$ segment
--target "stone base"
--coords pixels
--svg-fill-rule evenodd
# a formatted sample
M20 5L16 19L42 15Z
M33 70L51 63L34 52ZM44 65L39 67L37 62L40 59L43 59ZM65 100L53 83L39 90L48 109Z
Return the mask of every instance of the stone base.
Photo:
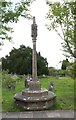
M47 109L52 106L53 106L56 95L52 92L48 92L48 90L44 89L34 91L27 89L25 90L24 90L20 93L15 94L14 98L17 105L17 106L21 107L26 110L42 110Z
M45 89L44 91L44 89L40 90L33 91L33 90L26 89L22 91L22 95L26 96L27 97L38 97L47 96L48 94L48 90Z
M41 90L41 85L39 81L30 81L28 82L29 88L29 90Z

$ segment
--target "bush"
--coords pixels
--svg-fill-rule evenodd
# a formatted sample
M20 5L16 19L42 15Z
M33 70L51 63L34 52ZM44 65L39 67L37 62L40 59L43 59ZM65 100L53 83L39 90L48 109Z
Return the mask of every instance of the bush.
M66 74L66 70L59 70L59 75L60 77L64 77Z
M3 70L2 73L2 75L8 74L9 72L9 70Z
M66 75L72 77L74 76L73 66L68 66L66 70Z
M10 90L15 89L16 85L16 80L10 76L6 76L6 79L3 79L2 82L2 86L5 88Z
M49 67L49 76L57 76L58 74L58 70L53 67Z

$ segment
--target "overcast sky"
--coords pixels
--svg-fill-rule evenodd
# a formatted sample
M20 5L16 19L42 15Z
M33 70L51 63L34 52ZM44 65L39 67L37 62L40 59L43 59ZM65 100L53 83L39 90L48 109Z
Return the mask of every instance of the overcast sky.
M48 7L45 2L45 0L36 0L31 6L31 12L32 16L35 16L36 18L36 22L38 26L38 30L37 43L37 52L40 52L43 57L47 58L48 64L50 66L52 66L56 68L60 68L60 66L59 62L63 60L64 59L66 58L61 54L64 53L60 50L62 49L61 44L62 41L58 35L53 31L48 31L48 30L45 26L45 25L47 22L47 20L45 18L46 14L48 11ZM9 53L13 47L18 48L20 47L20 45L30 46L32 49L32 43L31 32L31 28L32 20L27 20L23 18L21 18L19 22L15 24L15 23L13 24L14 32L12 35L13 39L12 38L13 43L10 43L6 41L5 42L4 46L3 46L1 51L0 52L1 57L5 56L5 55L9 54ZM18 0L11 0L14 1L20 1Z

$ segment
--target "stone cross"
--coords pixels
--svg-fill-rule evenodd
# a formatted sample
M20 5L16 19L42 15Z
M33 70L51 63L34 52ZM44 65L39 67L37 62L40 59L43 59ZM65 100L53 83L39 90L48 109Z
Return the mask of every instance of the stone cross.
M35 21L35 17L33 17L33 24L31 25L31 29L32 35L31 33L33 45L33 49L32 62L32 75L33 81L37 81L37 64L36 51L36 44L37 30L37 26Z

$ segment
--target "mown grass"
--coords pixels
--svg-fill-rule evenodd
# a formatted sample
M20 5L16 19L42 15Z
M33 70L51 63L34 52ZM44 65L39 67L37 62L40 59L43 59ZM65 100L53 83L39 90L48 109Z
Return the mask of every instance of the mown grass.
M50 85L50 81L53 81L54 82L54 86L55 86L53 91L56 95L56 102L54 106L53 105L52 109L62 109L60 110L64 109L62 110L68 109L66 110L73 109L74 109L74 80L70 78L65 77L63 78L54 78L50 77L52 78L48 77L46 81L46 79L42 80L44 79L40 80L42 84L42 87L46 87L47 90L48 88L49 83Z
M39 78L41 85L42 88L44 88L48 89L51 81L55 82L54 83L54 89L52 90L56 95L56 101L53 107L49 109L52 110L59 110L57 109L62 110L67 110L65 109L70 110L70 109L74 110L74 81L73 79L69 77L64 77L60 78L56 77L58 78L54 77L48 77L50 76L43 78ZM13 96L14 98L15 93L22 91L25 87L24 86L24 81L22 77L21 80L17 82L16 89L14 90L8 90L4 88L2 88L2 111L5 112L14 112L25 111L21 109L17 107L16 108L15 102Z

